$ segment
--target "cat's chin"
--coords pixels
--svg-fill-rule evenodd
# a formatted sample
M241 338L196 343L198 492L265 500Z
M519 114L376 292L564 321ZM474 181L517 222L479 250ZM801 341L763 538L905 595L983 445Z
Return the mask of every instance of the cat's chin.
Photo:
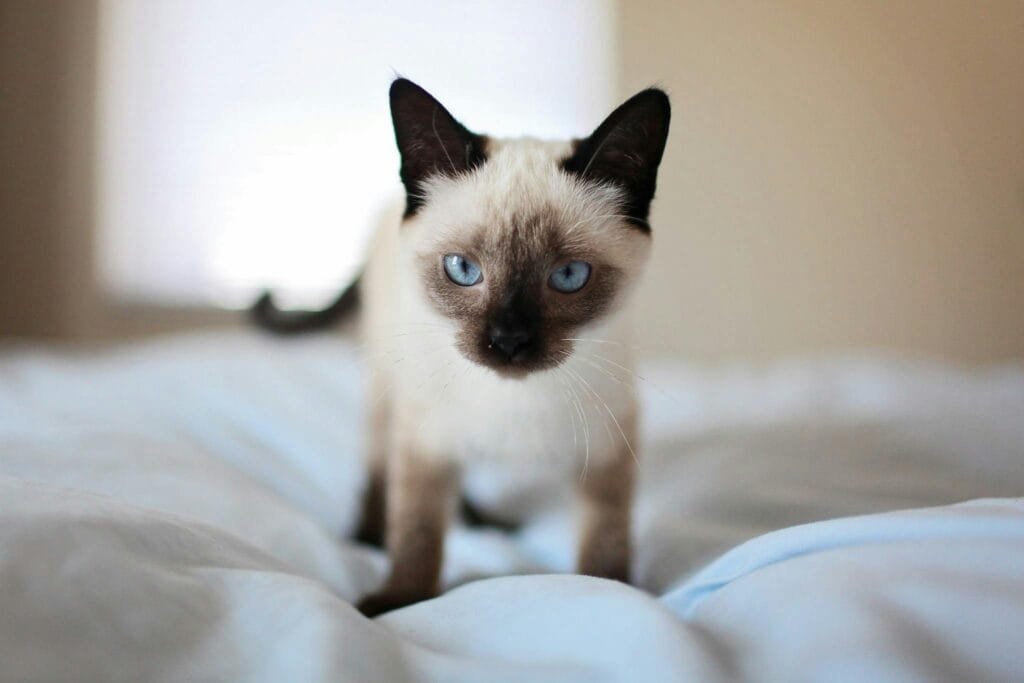
M507 365L498 365L483 363L479 364L490 370L503 379L516 380L522 380L530 376L556 367L558 362L548 364L527 366L509 364Z
M516 380L522 380L530 376L553 369L561 364L566 356L556 357L545 356L516 359L498 358L492 357L488 354L468 353L463 352L464 356L473 363L490 371L503 379Z

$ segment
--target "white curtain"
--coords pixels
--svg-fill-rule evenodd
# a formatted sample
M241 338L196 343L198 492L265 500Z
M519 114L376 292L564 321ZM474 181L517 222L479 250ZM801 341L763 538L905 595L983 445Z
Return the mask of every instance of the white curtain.
M284 290L294 304L316 304L356 270L375 215L401 192L387 105L387 87L396 73L414 79L438 97L469 127L492 134L561 137L585 134L602 119L612 102L612 0L485 2L390 2L174 0L109 0L100 4L99 269L106 292L116 298L153 303L245 305L261 286Z

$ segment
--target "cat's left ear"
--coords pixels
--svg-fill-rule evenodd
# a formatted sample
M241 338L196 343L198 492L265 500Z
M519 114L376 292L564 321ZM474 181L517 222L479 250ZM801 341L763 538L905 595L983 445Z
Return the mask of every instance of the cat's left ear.
M486 138L471 132L455 119L444 106L419 85L400 77L392 83L390 90L390 103L396 141L401 157L400 175L407 194L406 216L413 215L423 202L423 181L434 175L456 175L476 168L486 160Z
M626 191L624 211L628 221L645 231L649 231L648 218L650 204L655 192L657 172L663 153L669 128L670 108L668 96L661 90L652 88L638 93L621 105L587 138L576 141L573 154L562 163L565 170L582 178L615 184Z

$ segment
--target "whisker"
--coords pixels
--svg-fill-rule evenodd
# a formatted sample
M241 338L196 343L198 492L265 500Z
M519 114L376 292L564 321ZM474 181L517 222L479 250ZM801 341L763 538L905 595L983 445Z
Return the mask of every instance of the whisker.
M579 378L585 385L603 405L608 414L614 422L635 462L639 465L639 460L629 440L616 417L604 399L596 392L582 375L576 373Z
M583 341L609 344L624 345L623 343L618 341L612 340L599 339L587 338L563 338L562 341Z
M446 363L440 365L432 372L422 380L416 388L417 392L420 389L429 381L440 372L450 367L458 359L453 357L449 359Z
M448 389L452 385L457 377L464 377L470 364L466 364L461 374L451 374L439 392L437 397L431 404L429 410L422 413L416 429L416 438L419 439L423 428L427 421L427 418L433 416L438 406L443 405L442 400ZM457 360L453 357L445 367L446 368Z
M436 120L439 109L439 107L435 105L432 113L431 124L434 135L445 154L445 155L448 160L453 172L458 176L458 171L445 145L438 132Z
M601 413L595 401L594 406L595 410L601 418L601 424L605 431L608 438L608 443L609 447L614 447L615 441L608 426L608 419ZM603 403L603 399L593 390L583 377L581 373L576 372L574 373L579 381L586 384L586 389L599 401Z
M600 372L619 384L631 391L634 395L638 395L636 388L633 384L616 375L609 370L591 361L590 357L578 354L577 359L588 364L588 366Z
M419 331L412 331L393 334L389 335L386 339L390 339L407 337L418 336L440 336L446 334L446 331L436 330L423 330ZM378 337L377 340L384 339L384 338Z
M650 230L650 225L648 221L635 216L624 214L619 214L613 213L590 217L591 220L609 219L612 218L628 221L633 221L639 223Z
M439 405L448 388L452 383L456 376L457 375L452 375L443 386L439 393L437 398L434 402L434 405ZM470 364L466 364L466 365L459 377L464 377L468 372L468 368L471 367Z
M365 355L361 359L365 361L375 361L384 358L392 357L400 353L404 357L410 355L409 350L404 348L384 347L374 353ZM444 344L428 348L418 348L415 355L432 353L449 348L448 344Z
M609 219L617 219L637 223L648 229L651 227L648 221L639 217L626 214L616 213L593 215L587 215L582 217L562 232L567 235L576 231L584 223L601 221Z
M375 408L381 401L387 395L391 392L395 385L395 383L391 382L376 397L371 403L370 406L371 409Z
M557 376L563 387L563 397L567 402L567 406L573 408L581 417L580 427L583 427L582 418L582 411L578 401L568 384L565 377L564 369L559 369ZM575 454L578 450L578 441L576 421L572 411L570 410L570 417L573 430L573 450ZM589 462L589 444L588 446L584 463L581 473L580 482L584 481L586 476ZM585 438L589 438L586 431L584 431Z
M433 327L447 330L452 329L447 325L429 321L417 321L407 321L391 326L394 329L403 329L411 327Z
M620 341L605 339L571 337L569 338L562 338L561 341L585 342L599 344L614 345L633 352L642 353L653 353L657 352L672 351L666 344L652 345L647 345L631 344Z
M580 396L570 380L567 384L567 386L574 397L576 406L583 424L583 430L585 445L585 454L584 473L589 462L590 448L590 424ZM567 364L562 368L571 381L573 375Z
M590 353L589 356L593 358L607 363L634 376L643 381L647 382L647 379L634 370L605 357L595 353Z
M561 341L587 342L615 345L634 350L639 350L639 347L628 345L618 341L601 339L585 338L562 338Z

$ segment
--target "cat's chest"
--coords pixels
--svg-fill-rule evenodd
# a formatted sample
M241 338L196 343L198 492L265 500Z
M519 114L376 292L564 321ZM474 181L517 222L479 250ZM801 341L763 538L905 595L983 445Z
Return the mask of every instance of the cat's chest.
M547 465L569 465L586 460L596 462L615 452L622 442L621 419L634 409L628 387L605 376L576 367L548 372L522 380L503 379L486 370L474 368L462 369L417 385L405 385L403 428L409 430L413 441L430 455L462 462L496 460Z

